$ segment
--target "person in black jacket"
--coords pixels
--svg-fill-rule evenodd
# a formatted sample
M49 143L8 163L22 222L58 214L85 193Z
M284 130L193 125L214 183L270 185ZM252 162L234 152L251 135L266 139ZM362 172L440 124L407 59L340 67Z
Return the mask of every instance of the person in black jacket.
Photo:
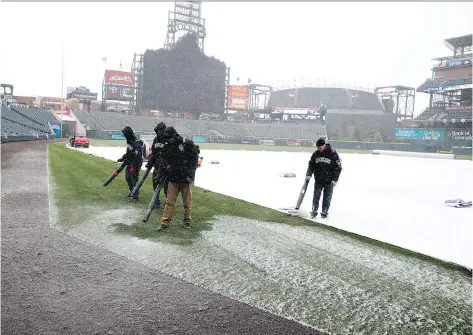
M131 127L127 126L122 130L127 142L127 148L126 153L116 162L122 162L124 161L128 163L126 168L125 177L129 187L130 192L124 198L131 198L131 193L138 181L139 175L143 161L143 141L137 139ZM137 191L134 196L134 200L139 200L139 191Z
M192 209L192 187L194 182L200 151L199 147L195 145L193 141L188 139L184 140L176 131L173 127L166 127L165 134L166 142L162 153L163 161L162 168L166 170L161 173L166 173L169 182L167 198L162 218L162 222L157 231L166 230L169 226L173 216L175 203L179 193L182 193L184 212L184 228L190 228L192 221L191 213Z
M331 202L333 188L337 183L342 170L341 161L336 151L332 150L330 146L326 146L323 137L316 141L317 150L312 155L308 165L306 176L306 180L310 180L313 173L315 180L313 202L311 217L314 218L318 215L318 210L320 197L323 190L322 210L321 214L322 218L326 218L328 216L328 212Z
M164 186L164 192L167 197L167 179L165 174L159 173L164 171L161 166L163 160L162 153L163 149L165 145L166 141L164 134L166 127L165 123L161 122L154 128L156 135L153 141L151 154L148 159L148 164L147 162L146 168L154 167L152 180L153 184L153 190L156 190L159 184ZM155 209L157 209L161 206L159 198L155 202Z

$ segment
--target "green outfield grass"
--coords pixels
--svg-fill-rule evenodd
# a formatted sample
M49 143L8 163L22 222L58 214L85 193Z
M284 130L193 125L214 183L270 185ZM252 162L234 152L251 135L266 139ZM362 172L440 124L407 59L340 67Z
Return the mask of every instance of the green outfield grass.
M147 180L140 191L140 201L136 203L122 198L128 192L124 177L124 171L110 184L105 188L103 184L118 165L111 161L84 154L68 149L61 144L50 145L51 166L52 176L55 182L62 187L57 188L55 195L58 208L63 216L74 216L78 211L83 217L82 208L96 204L111 209L118 209L125 205L141 209L144 216L144 210L152 196L151 179ZM210 229L212 219L219 215L229 215L275 222L282 222L299 225L308 223L304 220L297 218L283 217L280 212L222 195L207 191L197 187L193 187L193 215L195 223L195 230L176 230L177 235L167 234L165 240L169 237L180 243L192 238L197 238L200 232ZM136 225L129 226L120 223L116 224L118 231L138 237L153 237L162 212L153 212L149 224L145 225L140 222L141 217L136 219ZM178 225L183 221L182 200L178 198L173 224ZM63 221L65 229L75 224L75 219L67 222ZM160 195L163 201L164 194Z
M128 191L123 175L119 175L107 188L102 185L118 165L113 162L67 148L61 143L49 145L51 208L54 228L108 250L209 290L324 331L340 334L471 334L471 273L448 264L412 252L299 218L282 216L280 212L196 187L193 192L193 228L188 230L181 227L183 209L181 199L176 205L176 214L169 230L157 234L156 227L160 224L161 212L153 213L147 225L141 221L152 194L151 180L147 180L140 191L140 202L131 202L122 198Z

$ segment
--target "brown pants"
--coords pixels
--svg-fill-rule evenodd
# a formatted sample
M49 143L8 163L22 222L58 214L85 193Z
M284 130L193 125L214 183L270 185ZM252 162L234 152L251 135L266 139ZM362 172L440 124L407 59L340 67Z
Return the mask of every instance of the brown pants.
M167 198L162 218L162 224L169 225L172 219L174 212L175 203L177 199L179 192L182 194L183 203L184 211L184 223L191 223L192 197L192 188L193 184L179 183L173 183L169 182L167 193Z

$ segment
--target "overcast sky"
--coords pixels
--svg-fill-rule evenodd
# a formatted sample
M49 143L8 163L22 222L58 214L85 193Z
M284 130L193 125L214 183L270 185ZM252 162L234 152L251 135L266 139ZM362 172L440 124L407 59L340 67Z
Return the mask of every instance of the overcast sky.
M253 83L275 85L294 81L314 84L326 81L366 87L371 86L404 85L417 87L431 74L432 58L451 55L443 39L473 33L473 3L310 3L269 3L238 2L232 3L203 2L203 16L206 20L207 33L204 52L225 62L231 69L231 83L236 84L236 78L240 77L240 83L245 83L249 76ZM0 3L0 15L2 26L2 37L0 57L0 82L15 85L15 95L61 96L61 47L65 45L65 72L64 93L67 86L86 86L100 95L104 69L117 69L121 60L124 70L130 70L134 53L163 47L166 35L168 11L174 7L174 3ZM416 114L428 103L427 94L417 93ZM101 60L107 56L107 65Z

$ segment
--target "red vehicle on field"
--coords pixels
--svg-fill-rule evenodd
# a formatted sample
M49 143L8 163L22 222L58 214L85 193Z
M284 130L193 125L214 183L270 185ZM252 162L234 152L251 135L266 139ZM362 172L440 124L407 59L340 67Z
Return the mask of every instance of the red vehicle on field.
M74 144L75 147L81 147L88 148L90 144L90 140L83 136L76 138Z

